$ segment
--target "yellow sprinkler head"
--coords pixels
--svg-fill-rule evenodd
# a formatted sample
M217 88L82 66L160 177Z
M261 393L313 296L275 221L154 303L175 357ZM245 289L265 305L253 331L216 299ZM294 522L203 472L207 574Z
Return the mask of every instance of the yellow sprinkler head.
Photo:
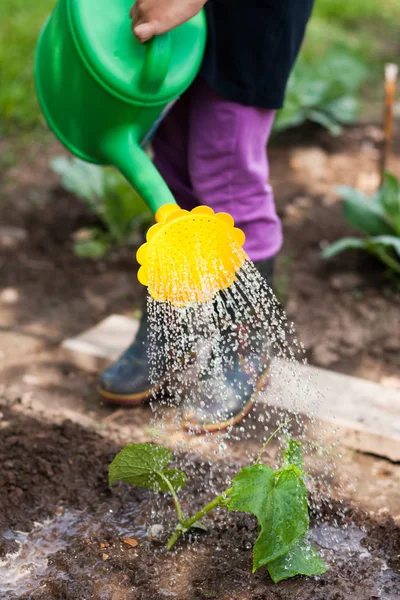
M246 237L240 229L234 227L234 219L227 213L216 213L208 206L199 206L190 211L183 210L174 204L168 204L161 207L156 214L156 224L151 227L147 234L147 242L140 247L137 253L137 261L142 265L138 273L139 282L148 287L149 293L155 300L168 301L175 305L179 306L210 301L218 291L228 288L235 280L237 271L241 268L247 257L242 247Z

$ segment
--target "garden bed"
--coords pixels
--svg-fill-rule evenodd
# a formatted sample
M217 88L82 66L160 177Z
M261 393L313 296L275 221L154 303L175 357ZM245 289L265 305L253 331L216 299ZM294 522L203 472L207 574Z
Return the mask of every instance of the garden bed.
M19 580L20 591L2 591L1 598L27 600L161 600L172 598L179 600L200 600L208 598L222 600L329 599L339 600L377 598L394 600L400 591L399 557L400 529L386 514L368 515L343 502L327 502L312 519L312 538L323 552L330 571L316 579L300 578L274 585L263 568L251 575L252 545L258 530L255 519L240 513L221 513L207 523L210 532L180 542L175 552L167 553L163 546L168 534L168 521L174 515L168 496L162 496L155 505L153 494L122 483L111 490L107 484L107 465L120 448L97 434L70 422L57 425L2 407L2 433L0 445L0 458L2 465L0 492L0 551L2 556L17 549L16 538L20 541L25 573L36 563L31 575ZM189 474L188 486L183 497L183 505L192 511L210 498L207 468L203 466L200 479L197 470ZM237 472L237 465L225 463L218 469L217 483ZM159 540L148 540L148 521L164 526ZM13 533L9 530L31 531L30 536ZM122 538L136 539L138 546L124 542ZM46 553L52 554L46 567ZM152 505L156 511L150 516Z
M271 171L279 212L283 219L285 242L278 263L275 287L297 327L311 363L382 382L389 385L397 385L400 354L399 317L400 297L399 284L385 276L381 265L368 256L357 252L346 253L328 262L321 259L320 252L323 245L350 233L341 216L339 198L335 190L336 185L355 185L371 194L377 184L376 167L378 155L379 130L370 124L349 129L342 137L333 138L318 128L308 128L282 136L270 148ZM108 260L89 261L78 258L72 252L73 232L96 222L82 202L60 189L56 177L48 168L49 159L62 151L56 143L47 141L21 149L15 140L3 140L1 150L7 159L2 166L3 183L0 195L0 223L20 228L24 235L9 246L0 244L0 260L2 288L17 289L17 297L8 291L0 299L0 323L12 330L23 330L28 348L30 335L40 334L42 342L58 342L87 328L111 313L129 311L140 304L143 290L136 282L135 247L116 249ZM390 166L395 174L400 175L399 137ZM3 349L7 363L14 363L13 350L6 339ZM5 384L13 377L5 372Z

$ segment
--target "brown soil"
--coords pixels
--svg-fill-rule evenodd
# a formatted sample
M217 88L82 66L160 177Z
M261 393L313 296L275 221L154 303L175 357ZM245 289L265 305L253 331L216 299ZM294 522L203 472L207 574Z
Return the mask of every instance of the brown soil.
M328 261L321 259L321 250L323 246L347 235L360 235L346 226L342 216L340 198L336 190L337 186L346 185L356 187L368 194L374 194L379 183L377 171L379 129L370 125L351 129L342 137L334 138L318 129L293 132L271 149L271 173L276 195L278 210L283 220L285 241L280 257L276 281L276 289L286 303L286 310L295 323L311 363L381 382L388 385L400 385L400 380L396 380L400 364L400 283L385 273L385 269L369 255L358 252L347 252ZM389 168L400 177L400 128Z
M335 525L345 536L337 548L325 551L329 572L318 579L299 578L274 586L263 569L251 575L251 544L257 535L256 522L249 516L233 512L228 518L223 511L208 521L209 533L182 540L175 552L166 553L163 546L172 514L169 499L164 496L156 507L156 520L165 526L160 542L149 540L144 525L151 508L150 493L124 484L118 485L112 491L107 487L106 469L110 460L119 449L97 435L75 424L51 425L3 408L0 460L2 465L0 506L1 528L29 529L35 521L76 509L85 510L81 517L83 525L73 534L65 532L65 548L52 555L48 567L29 592L18 596L8 593L2 597L8 600L161 600L172 598L179 600L200 600L208 598L219 600L282 600L292 598L315 600L336 600L385 598L393 600L400 594L400 576L395 575L399 568L400 529L387 517L382 516L373 518L342 504L330 503L321 508L317 519L314 514L314 528L323 520ZM207 467L202 467L199 479L199 465L189 470L189 484L182 501L185 509L192 511L202 505L211 497L206 484L208 476ZM117 524L127 517L131 533L140 542L135 549L121 541ZM353 530L360 534L359 547L353 548L350 537ZM237 465L226 465L222 476L232 476L237 470ZM3 553L14 550L10 534L2 546ZM322 539L321 547L327 547Z

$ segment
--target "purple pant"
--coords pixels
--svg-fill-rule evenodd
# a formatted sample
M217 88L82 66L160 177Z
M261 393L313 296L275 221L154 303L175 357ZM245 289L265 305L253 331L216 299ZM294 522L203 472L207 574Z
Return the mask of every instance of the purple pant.
M241 105L223 98L214 93L204 79L199 77L173 107L161 124L153 141L155 164L168 184L180 207L189 210L200 204L208 205L216 212L228 212L235 219L235 225L242 229L246 236L245 250L254 262L273 257L280 249L282 242L281 223L276 213L272 189L268 182L269 168L267 153L267 144L276 111Z

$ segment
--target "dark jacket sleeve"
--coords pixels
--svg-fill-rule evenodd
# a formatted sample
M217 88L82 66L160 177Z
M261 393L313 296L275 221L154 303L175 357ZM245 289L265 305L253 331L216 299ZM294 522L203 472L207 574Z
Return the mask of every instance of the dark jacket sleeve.
M208 25L208 37L206 50L201 72L215 92L231 100L242 104L274 109L281 108L289 75L299 51L313 6L313 0L209 0L206 5L206 10Z

